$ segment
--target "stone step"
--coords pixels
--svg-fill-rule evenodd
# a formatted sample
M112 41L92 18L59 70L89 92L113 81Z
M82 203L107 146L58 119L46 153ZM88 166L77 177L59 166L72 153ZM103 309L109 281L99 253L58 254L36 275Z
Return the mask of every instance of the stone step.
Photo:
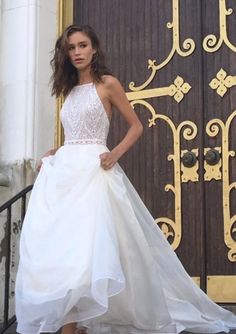
M14 324L3 334L16 334L16 324ZM236 330L232 330L228 333L231 334L236 334ZM180 333L182 334L193 334L185 331L183 332ZM53 333L56 334L60 334L60 332L56 332L58 333ZM226 334L222 332L223 333L217 333L220 334ZM203 334L207 334L205 333L200 333ZM48 333L43 333L46 334ZM51 332L50 334L52 334Z

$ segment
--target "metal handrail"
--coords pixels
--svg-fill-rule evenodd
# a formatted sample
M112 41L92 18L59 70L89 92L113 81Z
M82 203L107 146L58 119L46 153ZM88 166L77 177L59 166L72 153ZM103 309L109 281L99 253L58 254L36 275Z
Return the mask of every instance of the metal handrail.
M10 274L11 252L11 227L12 209L12 205L17 201L21 199L21 221L22 223L25 216L26 208L26 195L33 189L33 184L28 186L2 205L0 207L0 214L6 210L7 212L6 231L5 229L6 237L6 251L5 274L5 282L4 305L4 315L3 324L0 330L0 334L4 333L16 320L15 315L9 319L9 292Z
M28 186L17 194L10 199L2 205L0 207L0 214L3 211L9 206L13 204L19 199L23 196L27 194L28 192L32 190L33 186L34 185L30 185Z

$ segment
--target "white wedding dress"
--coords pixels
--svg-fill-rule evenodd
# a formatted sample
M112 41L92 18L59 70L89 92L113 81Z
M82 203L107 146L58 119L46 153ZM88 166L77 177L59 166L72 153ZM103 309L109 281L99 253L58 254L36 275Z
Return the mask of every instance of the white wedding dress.
M77 322L77 326L87 326L89 334L130 334L179 333L184 330L196 333L215 333L223 331L228 332L230 328L236 328L236 316L213 303L197 286L188 275L118 163L108 172L101 168L99 155L108 150L106 143L109 127L109 120L93 83L89 83L74 87L66 99L60 114L65 132L65 144L59 148L55 155L43 158L43 164L33 188L23 226L20 243L20 259L16 282L15 296L17 320L18 324L17 331L24 334L38 334L42 332L55 332L66 323Z

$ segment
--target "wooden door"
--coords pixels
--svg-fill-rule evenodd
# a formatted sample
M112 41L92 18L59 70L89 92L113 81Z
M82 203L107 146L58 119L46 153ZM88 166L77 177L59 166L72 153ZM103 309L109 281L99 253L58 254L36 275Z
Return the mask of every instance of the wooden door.
M222 1L209 1L203 1L202 15L203 29L203 39L201 44L203 68L203 85L204 141L205 152L210 149L220 153L219 162L211 166L208 164L204 179L205 209L206 266L207 288L209 295L215 300L236 302L236 214L236 195L235 191L236 183L236 160L235 156L236 144L236 32L236 1L232 0Z
M120 163L143 200L191 276L216 302L236 302L236 227L235 221L236 199L233 180L236 180L236 159L233 152L236 148L235 123L236 97L236 43L236 1L230 0L110 0L75 0L74 5L74 24L89 24L96 30L107 58L107 63L124 86L127 96L144 125L144 133L138 143L121 159ZM115 110L109 135L109 148L114 147L126 133L127 126ZM220 47L212 46L215 38L211 34L216 34L216 43ZM227 27L227 36L225 32L224 23Z

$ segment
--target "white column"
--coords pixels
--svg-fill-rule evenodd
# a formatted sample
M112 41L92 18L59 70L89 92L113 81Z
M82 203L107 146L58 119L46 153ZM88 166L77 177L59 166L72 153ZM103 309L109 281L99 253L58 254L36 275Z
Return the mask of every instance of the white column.
M2 39L1 51L2 55L1 64L1 93L2 97L1 114L1 126L0 130L1 134L1 159L3 163L21 163L24 159L33 158L33 143L32 122L35 112L34 104L35 94L35 82L36 58L35 60L37 40L35 40L36 34L36 2L29 3L23 0L19 1L9 0L11 1L3 1L2 10L2 27L1 31Z
M2 0L1 45L1 62L0 71L1 75L0 84L1 101L0 110L0 124L1 144L0 159L2 163L21 163L25 160L31 160L33 163L45 150L53 145L54 133L54 122L55 100L50 97L50 89L48 84L51 73L49 62L51 57L50 52L53 49L56 37L56 0Z

